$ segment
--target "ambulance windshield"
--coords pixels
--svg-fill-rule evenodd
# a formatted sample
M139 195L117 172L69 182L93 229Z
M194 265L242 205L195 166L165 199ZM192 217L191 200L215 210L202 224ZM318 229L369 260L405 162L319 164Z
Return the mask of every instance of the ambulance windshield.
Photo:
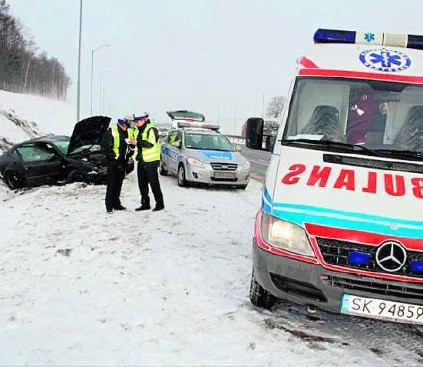
M373 151L386 152L393 152L396 156L400 153L423 153L423 86L398 83L352 79L345 79L299 78L294 90L292 106L284 134L283 142L292 141L332 142L348 145L360 145Z

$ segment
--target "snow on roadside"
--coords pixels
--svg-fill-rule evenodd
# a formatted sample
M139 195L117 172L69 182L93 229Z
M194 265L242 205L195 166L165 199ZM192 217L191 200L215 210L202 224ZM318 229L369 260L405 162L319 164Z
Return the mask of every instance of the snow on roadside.
M162 177L166 208L163 212L133 212L139 201L135 174L131 174L125 182L122 200L129 210L106 215L103 200L106 187L75 184L58 187L42 187L22 192L3 194L0 214L3 219L0 266L1 299L0 304L0 365L236 365L299 366L303 365L348 366L389 365L371 352L340 344L316 347L300 340L285 331L266 325L265 319L272 313L258 311L249 304L248 295L251 266L251 242L254 219L260 200L261 183L252 180L246 191L221 189L179 188L174 177Z

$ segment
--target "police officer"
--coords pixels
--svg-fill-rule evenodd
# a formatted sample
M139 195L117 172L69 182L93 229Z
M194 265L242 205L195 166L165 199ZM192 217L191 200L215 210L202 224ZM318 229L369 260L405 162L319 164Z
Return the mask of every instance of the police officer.
M138 162L137 167L138 184L141 197L141 206L135 209L136 211L147 210L151 209L149 194L149 184L153 193L156 205L153 210L154 211L164 210L164 206L163 195L160 186L158 171L160 160L160 151L159 134L157 129L149 119L147 112L134 118L136 128L134 134L136 142L136 147L134 156L136 161Z
M107 186L105 202L107 213L111 214L115 210L123 210L127 209L121 204L120 198L121 190L126 171L127 161L129 157L129 148L128 143L133 136L133 130L131 127L131 122L125 118L123 119L118 119L117 125L109 128L104 135L102 143L103 150L105 154L107 162L107 176L106 180Z

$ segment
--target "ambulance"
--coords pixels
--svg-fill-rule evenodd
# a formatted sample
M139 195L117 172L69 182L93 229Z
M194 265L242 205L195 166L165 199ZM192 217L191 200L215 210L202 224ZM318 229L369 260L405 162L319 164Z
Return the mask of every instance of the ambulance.
M291 86L263 186L261 207L256 216L253 243L253 266L249 299L256 307L271 308L279 298L305 306L310 313L320 309L332 312L397 322L423 324L423 36L319 29L314 34L314 42L304 57L297 60L296 74ZM247 148L263 149L263 127L259 119L252 119L247 128L247 136L256 135L256 139L247 139Z

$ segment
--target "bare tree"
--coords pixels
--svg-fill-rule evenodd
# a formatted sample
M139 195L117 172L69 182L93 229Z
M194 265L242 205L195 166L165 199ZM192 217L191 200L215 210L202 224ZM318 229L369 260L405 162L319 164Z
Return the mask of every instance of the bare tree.
M60 99L65 99L67 94L67 90L70 84L70 79L66 74L65 70L61 63L55 58L49 58L46 52L37 53L37 48L30 34L19 21L9 14L10 7L5 0L0 0L0 88L7 91L32 93L50 96Z
M268 105L266 112L266 117L274 118L278 118L280 115L283 109L286 100L286 96L276 96L271 99L271 100Z

